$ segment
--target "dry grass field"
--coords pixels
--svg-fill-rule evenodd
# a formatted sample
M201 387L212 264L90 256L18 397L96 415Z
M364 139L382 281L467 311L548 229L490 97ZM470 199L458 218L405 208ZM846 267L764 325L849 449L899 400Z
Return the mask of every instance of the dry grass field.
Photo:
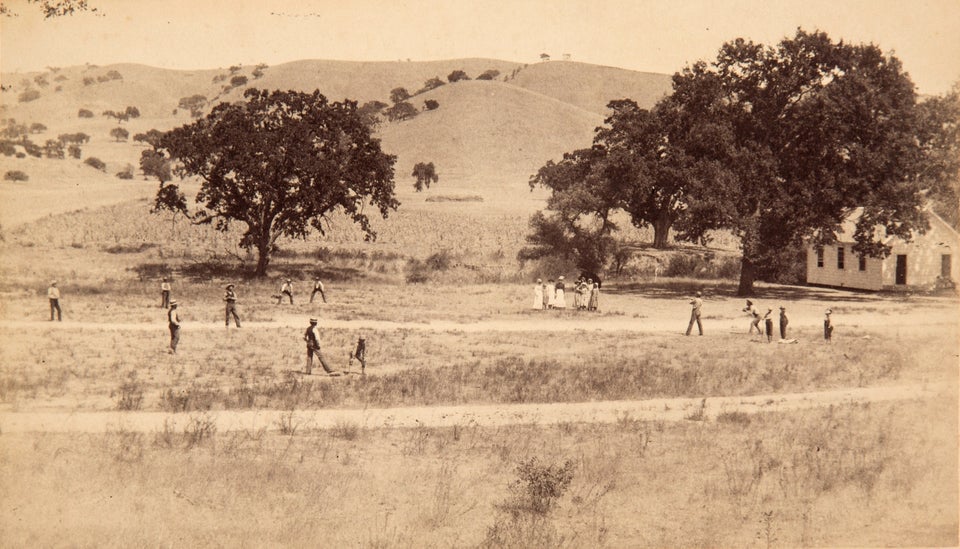
M706 247L678 246L666 253L643 246L650 233L634 229L635 253L621 275L604 281L598 312L531 310L532 281L578 273L564 260L517 263L530 214L543 206L543 191L528 192L527 177L549 158L586 145L609 96L653 101L666 80L654 75L569 63L519 65L479 59L432 63L302 62L265 69L263 86L306 90L326 81L328 95L380 100L389 90L464 68L472 75L493 66L513 79L449 84L419 97L439 99L440 109L379 129L387 152L398 154L399 211L372 222L379 239L368 243L350 222L334 214L322 234L303 241L282 240L264 280L249 277L252 256L237 247L239 228L223 234L150 209L155 181L119 181L114 172L139 158L141 144L112 142L102 110L138 105L145 115L124 125L133 133L185 124L187 113L171 114L180 96L219 93L216 71L163 71L135 65L63 68L63 91L13 106L4 91L5 116L51 126L34 141L80 130L92 135L83 153L106 161L104 173L76 161L2 158L4 168L28 171L30 181L0 185L0 540L11 547L280 546L441 547L634 547L957 546L958 540L958 304L956 296L880 295L758 283L758 306L788 308L792 345L748 335L742 299L735 296L736 242L721 233ZM366 375L305 376L303 333L310 317L319 317L325 357L341 370L360 335L368 342ZM562 412L535 418L523 406L566 407L657 402L650 416L568 422ZM178 354L171 354L158 285L170 277L184 324ZM409 164L434 160L442 180L422 195L412 192ZM438 409L480 410L491 405L504 412L498 421L439 422ZM222 295L226 283L236 283L243 328L224 328ZM703 291L705 336L684 337L692 292ZM63 322L50 322L46 287L54 278L62 291ZM329 302L307 303L312 277L323 277ZM338 419L372 411L407 421L368 423ZM275 303L282 278L294 279L295 305ZM824 343L820 324L825 308L833 309L834 341ZM86 86L79 82L114 68L125 79ZM271 420L253 429L222 420L258 414ZM106 418L84 432L70 431L77 416ZM41 417L47 427L23 429L20 419ZM81 106L98 113L92 120L75 117ZM729 409L706 404L725 398Z

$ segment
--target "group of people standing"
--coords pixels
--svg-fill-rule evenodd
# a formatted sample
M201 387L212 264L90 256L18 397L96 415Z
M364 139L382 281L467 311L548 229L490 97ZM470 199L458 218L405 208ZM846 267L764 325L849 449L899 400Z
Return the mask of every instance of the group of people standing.
M542 279L537 279L533 289L533 300L530 308L536 310L559 309L567 309L565 276L559 276L556 282L550 278L546 284ZM580 310L597 311L599 306L599 299L600 291L599 282L594 282L593 279L580 276L571 288L574 298L573 309Z

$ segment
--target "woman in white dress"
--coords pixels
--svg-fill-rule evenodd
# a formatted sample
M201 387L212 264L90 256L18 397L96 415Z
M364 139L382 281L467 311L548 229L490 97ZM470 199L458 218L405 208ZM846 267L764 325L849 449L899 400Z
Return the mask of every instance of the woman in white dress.
M531 308L535 310L539 310L543 308L543 287L541 279L537 279L534 287L533 300Z

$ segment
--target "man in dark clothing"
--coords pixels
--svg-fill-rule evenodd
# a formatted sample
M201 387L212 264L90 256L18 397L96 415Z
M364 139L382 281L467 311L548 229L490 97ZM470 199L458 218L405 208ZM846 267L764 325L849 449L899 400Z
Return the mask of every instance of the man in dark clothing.
M772 342L773 328L772 309L768 309L763 317L765 329L765 333L767 338L768 343Z
M178 311L178 306L177 301L174 300L169 303L168 318L168 324L171 336L169 353L176 354L176 350L180 339L180 321Z
M229 323L232 315L237 328L241 328L240 320L236 310L236 305L237 297L234 291L234 284L227 284L224 298L225 306L225 326L229 328Z
M304 340L307 346L306 374L312 374L313 358L316 355L322 367L327 374L336 375L334 371L329 366L325 361L321 353L320 349L318 327L318 322L316 318L310 318L310 325L307 329L304 335Z
M165 276L162 280L161 287L162 300L161 307L167 309L170 305L170 294L171 288L167 278Z
M789 322L785 311L785 307L782 306L778 309L780 310L779 321L779 325L780 335L781 339L786 339L787 327Z
M349 362L351 366L354 359L356 359L360 362L361 366L361 374L365 375L365 368L366 364L365 357L366 346L364 336L359 336L357 344L355 351L351 354Z
M830 315L832 314L832 309L827 309L825 314L824 325L824 338L827 343L832 342L832 336L833 328Z

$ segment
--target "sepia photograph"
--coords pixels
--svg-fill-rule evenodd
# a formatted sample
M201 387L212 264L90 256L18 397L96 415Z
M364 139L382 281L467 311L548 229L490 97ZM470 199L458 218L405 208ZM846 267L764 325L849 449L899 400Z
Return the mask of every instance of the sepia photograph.
M960 1L947 0L0 0L0 547L634 548L957 547L960 537Z

